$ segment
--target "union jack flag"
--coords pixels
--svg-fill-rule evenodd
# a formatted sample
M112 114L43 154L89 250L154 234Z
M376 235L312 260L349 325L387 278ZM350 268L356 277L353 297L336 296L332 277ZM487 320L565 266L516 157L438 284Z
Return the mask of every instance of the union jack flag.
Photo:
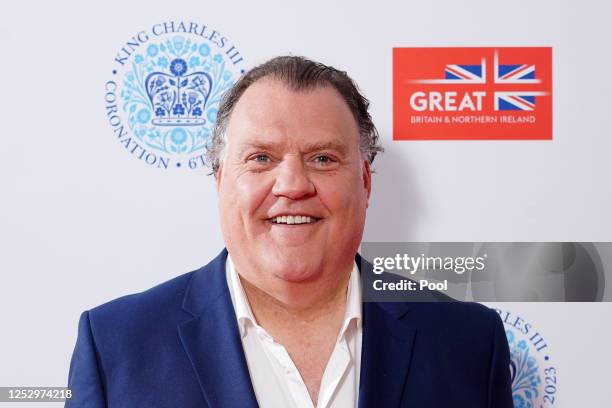
M468 64L449 64L445 66L444 73L444 79L430 79L414 80L415 83L432 84L455 84L459 83L464 84L484 84L486 81L486 63L483 58L480 65Z
M512 110L533 111L535 108L535 97L545 95L547 94L544 92L495 92L495 104L494 109L497 111L508 111Z
M494 56L494 79L495 83L520 84L533 84L542 82L538 79L536 79L535 68L536 70L535 64L500 64L497 51Z
M447 85L454 84L474 84L483 85L487 84L487 60L483 57L480 64L444 64L444 78L432 79L418 79L410 81L414 83ZM500 64L498 52L496 50L493 56L493 84L512 84L516 85L541 83L540 79L536 78L536 64ZM534 111L536 107L536 96L548 95L548 92L520 91L494 91L494 111Z
M476 80L483 80L483 70L481 65L459 65L454 64L445 66L445 79Z
M393 140L552 140L552 115L553 114L552 47L405 47L393 49Z
M494 55L494 82L498 84L534 84L542 82L536 76L536 68L535 64L500 64L497 51ZM499 111L509 111L513 110L530 111L534 111L536 104L536 96L546 95L546 92L531 92L520 91L516 92L495 92L494 110Z

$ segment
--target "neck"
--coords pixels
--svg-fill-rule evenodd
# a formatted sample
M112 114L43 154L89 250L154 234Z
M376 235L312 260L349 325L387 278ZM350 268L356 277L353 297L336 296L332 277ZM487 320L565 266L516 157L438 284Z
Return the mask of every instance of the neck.
M243 287L251 308L256 319L261 324L272 319L277 320L296 319L301 322L315 321L324 316L329 316L337 313L330 313L330 311L345 311L348 284L352 268L339 275L340 279L323 284L307 283L293 283L287 282L282 284L280 289L273 292L264 290L239 275Z

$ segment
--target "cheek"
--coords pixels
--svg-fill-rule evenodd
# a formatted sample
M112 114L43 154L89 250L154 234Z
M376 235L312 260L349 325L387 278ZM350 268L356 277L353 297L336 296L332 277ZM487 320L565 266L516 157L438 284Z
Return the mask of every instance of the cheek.
M361 216L365 209L367 201L367 194L360 177L354 177L352 173L346 177L334 178L323 178L317 181L317 189L319 198L332 214L340 217L338 218L354 217Z
M271 190L271 183L266 177L260 174L245 173L232 180L228 180L227 184L220 192L224 199L219 198L223 208L233 213L238 212L244 216L251 215L259 209L265 201Z

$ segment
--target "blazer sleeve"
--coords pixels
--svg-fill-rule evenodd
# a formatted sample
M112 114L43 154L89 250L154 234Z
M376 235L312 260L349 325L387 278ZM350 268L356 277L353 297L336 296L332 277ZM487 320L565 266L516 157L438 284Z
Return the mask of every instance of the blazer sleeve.
M488 408L513 408L512 391L512 387L510 373L510 361L509 348L502 321L498 314L493 310L489 311L493 314L494 328L492 353L490 367L488 396Z
M77 341L71 360L68 381L68 387L73 391L73 398L66 401L65 408L105 408L106 406L103 376L100 369L101 367L92 332L90 323L89 312L86 311L80 316Z

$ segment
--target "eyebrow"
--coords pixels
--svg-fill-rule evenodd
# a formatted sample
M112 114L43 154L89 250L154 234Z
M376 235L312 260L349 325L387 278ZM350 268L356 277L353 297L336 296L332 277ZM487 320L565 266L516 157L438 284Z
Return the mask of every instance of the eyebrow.
M315 151L328 150L333 150L338 152L343 155L346 155L348 149L345 143L339 140L334 140L318 142L308 143L304 147L304 151L308 153Z
M346 155L348 150L346 144L340 140L336 139L318 142L306 142L301 150L305 153L310 153L315 151L328 150L332 150L336 151L342 155ZM242 143L238 154L242 155L246 151L252 148L267 151L276 151L281 150L284 144L276 142L266 142L255 140L248 140Z
M240 144L239 154L242 155L246 151L250 149L255 149L269 151L279 150L282 146L282 143L269 142L265 142L254 140L248 140Z

